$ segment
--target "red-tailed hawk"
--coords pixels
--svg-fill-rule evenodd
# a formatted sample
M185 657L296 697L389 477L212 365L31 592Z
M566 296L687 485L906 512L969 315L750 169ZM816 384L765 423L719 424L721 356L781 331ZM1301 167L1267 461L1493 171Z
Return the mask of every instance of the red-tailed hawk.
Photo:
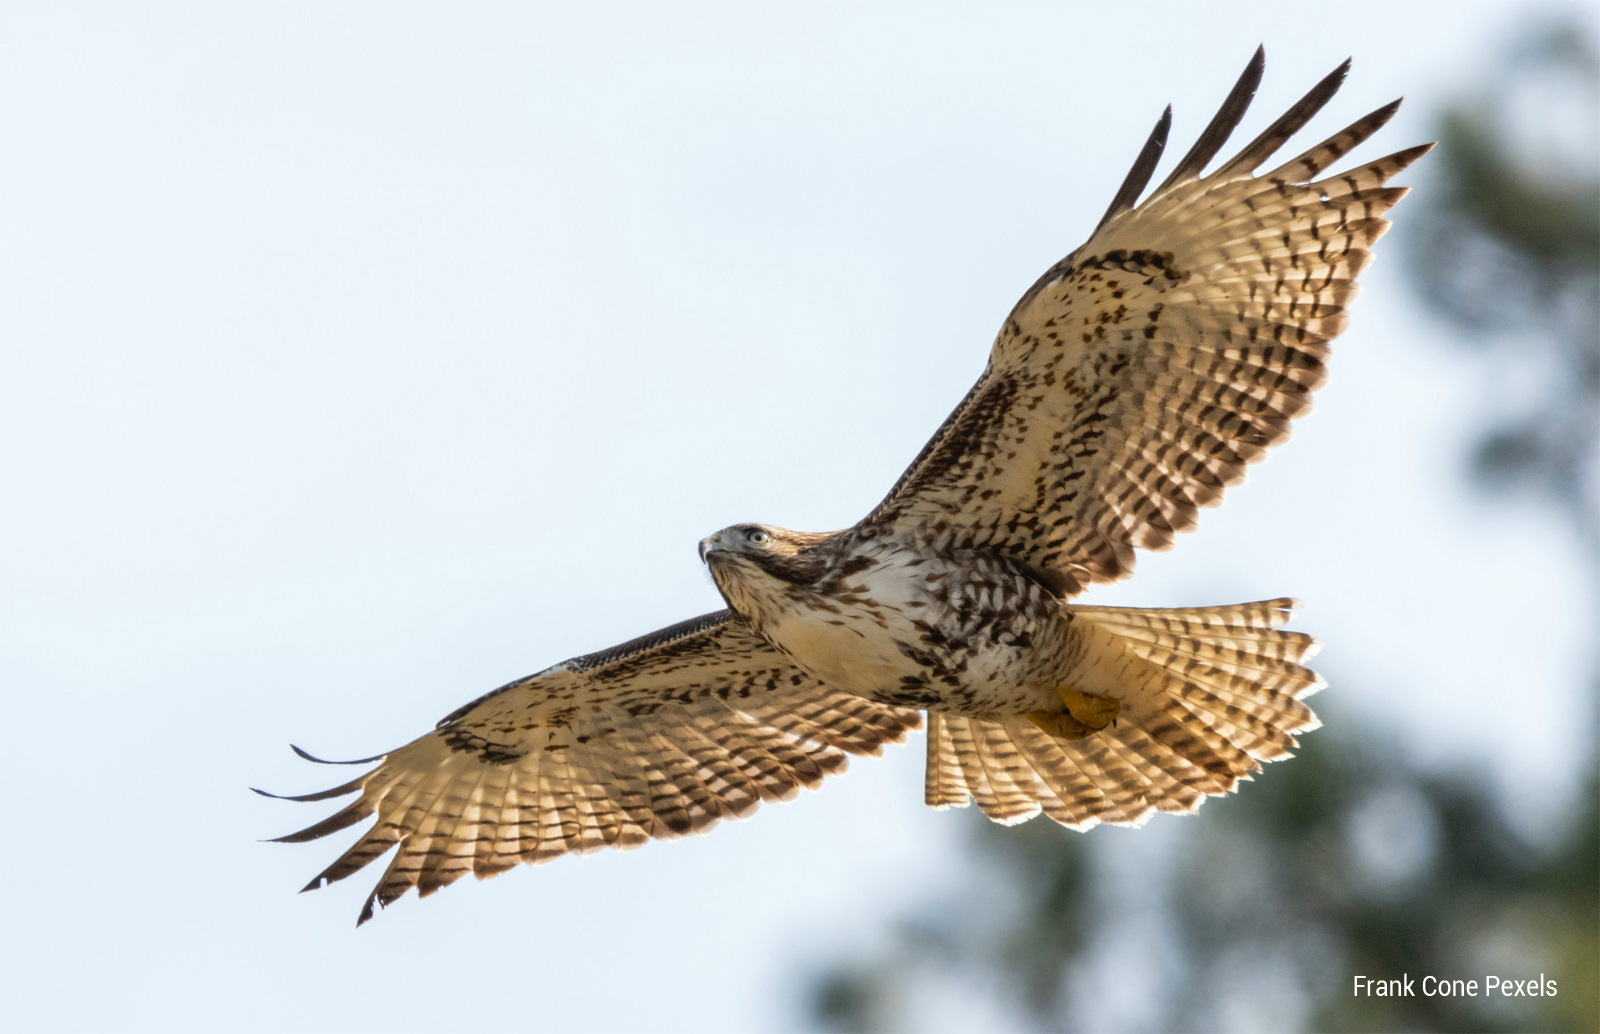
M289 799L314 801L358 794L343 810L281 841L315 840L376 815L376 823L306 888L341 879L396 848L359 920L415 886L424 897L469 872L483 878L519 864L703 831L843 770L849 754L875 754L928 719L926 801L936 808L976 803L988 817L1008 824L1042 813L1065 825L1139 824L1155 811L1187 812L1290 750L1318 721L1301 699L1323 683L1302 664L1314 646L1305 634L1282 631L1292 600L1173 611L1080 606L1066 602L1088 586L1130 574L1136 547L1163 549L1287 432L1324 376L1324 362L1389 210L1407 191L1385 184L1432 146L1417 146L1331 176L1327 168L1389 121L1396 100L1267 173L1255 172L1337 92L1347 61L1233 157L1203 174L1244 114L1263 73L1259 50L1215 117L1156 191L1137 204L1157 165L1170 124L1168 108L1088 242L1044 273L1005 319L983 375L877 508L853 528L826 535L739 524L706 538L699 549L728 608L515 681L463 707L412 743L370 759L377 767L333 789Z

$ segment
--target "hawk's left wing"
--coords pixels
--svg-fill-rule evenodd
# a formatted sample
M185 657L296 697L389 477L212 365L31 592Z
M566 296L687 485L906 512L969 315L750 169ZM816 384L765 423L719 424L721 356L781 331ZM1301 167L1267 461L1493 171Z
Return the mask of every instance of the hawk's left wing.
M920 712L882 705L833 689L802 673L739 618L727 610L697 618L607 650L573 659L497 690L451 714L433 731L382 757L377 768L334 789L290 798L310 802L360 792L358 799L323 821L278 840L295 843L326 836L377 814L377 823L304 889L310 890L352 874L399 845L361 914L358 924L415 886L424 897L471 871L480 879L528 862L705 831L725 817L743 817L765 800L785 800L845 768L848 754L874 754L920 725Z
M1131 572L1134 547L1164 548L1272 445L1282 440L1322 379L1329 341L1342 330L1371 246L1390 224L1382 217L1406 192L1385 183L1432 146L1414 147L1340 174L1319 178L1326 168L1385 124L1400 102L1385 106L1269 173L1253 173L1339 89L1349 62L1327 77L1244 149L1209 175L1200 175L1241 119L1260 79L1264 58L1259 50L1219 112L1166 182L1135 207L1160 157L1170 119L1169 108L1089 242L1041 276L1006 319L982 377L877 509L858 526L863 532L906 538L934 548L989 547L1030 566L1066 594Z

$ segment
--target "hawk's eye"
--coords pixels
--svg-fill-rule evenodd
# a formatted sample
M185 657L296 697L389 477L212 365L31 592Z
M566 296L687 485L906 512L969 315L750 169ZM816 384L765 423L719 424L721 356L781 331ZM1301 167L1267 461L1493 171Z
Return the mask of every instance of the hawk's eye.
M764 546L770 542L770 535L762 529L755 529L748 533L747 537L750 543L757 546Z

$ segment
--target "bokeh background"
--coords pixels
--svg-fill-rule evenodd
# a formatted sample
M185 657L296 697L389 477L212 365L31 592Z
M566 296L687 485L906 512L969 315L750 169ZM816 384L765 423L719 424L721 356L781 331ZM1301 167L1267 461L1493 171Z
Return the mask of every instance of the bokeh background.
M1600 1023L1596 842L1597 412L1597 24L1591 7L1509 4L958 6L952 5L8 4L0 8L0 736L0 1023L10 1030L1595 1029ZM822 789L701 838L530 868L395 906L356 932L367 875L302 898L292 893L340 847L258 844L321 813L247 792L321 789L329 777L286 749L356 757L398 745L485 688L718 605L693 544L733 520L841 528L870 508L978 374L997 323L1023 288L1091 229L1164 103L1176 103L1175 142L1186 148L1260 41L1269 66L1245 139L1347 55L1354 73L1307 140L1404 93L1408 104L1357 160L1438 138L1372 267L1315 413L1200 529L1092 601L1180 607L1297 594L1330 683L1302 755L1189 818L1077 835L1041 820L1013 830L921 806L921 736ZM1554 977L1549 999L1352 999L1352 974Z

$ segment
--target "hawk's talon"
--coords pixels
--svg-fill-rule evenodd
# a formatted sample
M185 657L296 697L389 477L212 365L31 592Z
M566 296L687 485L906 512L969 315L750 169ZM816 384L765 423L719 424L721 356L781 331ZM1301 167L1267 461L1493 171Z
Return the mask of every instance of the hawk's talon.
M1035 711L1026 714L1027 719L1038 728L1053 738L1067 740L1078 740L1091 735L1095 730L1077 721L1069 712L1045 712Z
M1084 693L1071 687L1063 686L1056 690L1074 720L1094 732L1114 724L1120 714L1121 702L1115 698Z

